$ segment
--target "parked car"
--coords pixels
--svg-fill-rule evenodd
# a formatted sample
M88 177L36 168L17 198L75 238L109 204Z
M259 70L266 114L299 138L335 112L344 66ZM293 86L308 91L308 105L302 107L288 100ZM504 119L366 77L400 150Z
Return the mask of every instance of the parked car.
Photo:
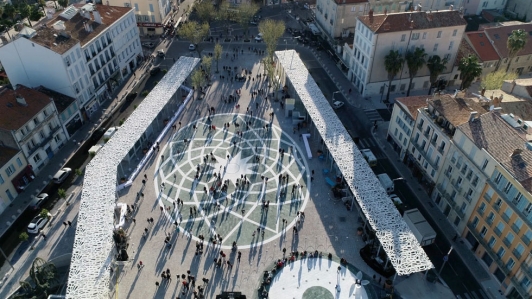
M191 52L192 51L196 50L196 46L194 44L190 44L188 48Z
M263 40L262 35L262 33L259 33L255 38L256 41L259 42Z
M48 222L49 221L48 217L44 217L36 216L30 223L27 228L27 232L31 234L38 234L42 229Z
M155 44L152 42L144 42L146 43L142 43L142 47L143 46L147 48L151 48L150 49L155 47Z
M257 25L257 22L254 20L252 20L248 23L251 25Z
M161 68L159 67L155 67L150 70L150 75L155 75L161 71Z
M128 94L125 99L128 102L132 101L137 97L138 93L136 92L132 92Z
M342 107L342 105L343 107L345 103L341 101L335 101L332 106L334 109L338 109Z
M158 50L157 51L157 56L162 57L166 56L165 55L164 50L160 49Z
M36 198L36 202L31 205L30 207L32 210L36 210L40 208L45 201L49 198L49 195L46 193L40 193Z
M72 170L73 169L68 168L64 168L60 170L53 176L53 182L56 184L60 184L68 177Z

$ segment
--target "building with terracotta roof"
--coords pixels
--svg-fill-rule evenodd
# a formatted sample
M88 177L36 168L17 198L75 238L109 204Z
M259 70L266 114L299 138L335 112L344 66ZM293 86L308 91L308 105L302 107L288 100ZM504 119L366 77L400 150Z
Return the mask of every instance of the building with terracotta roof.
M458 5L463 6L464 15L477 15L481 14L483 10L497 10L502 11L505 7L506 1L494 0L468 0L466 1L460 1Z
M394 148L399 154L400 159L405 159L407 150L410 144L410 141L414 127L418 114L418 109L427 106L427 101L431 96L425 95L421 96L400 97L395 99L395 104L393 108L388 129L387 138L392 144Z
M449 64L445 72L440 75L440 79L449 80L453 62L456 58L458 49L465 29L466 23L459 11L451 10L426 12L420 11L377 15L372 13L366 16L358 17L354 43L353 56L347 58L347 64L349 68L348 78L352 81L361 94L365 96L386 93L389 88L391 92L397 92L406 91L410 80L408 68L405 63L389 87L388 75L383 64L385 57L392 50L398 50L403 56L408 51L412 51L416 48L424 48L428 58L433 55L438 55L442 58L448 58ZM430 85L428 68L424 66L412 81L412 90L421 89L428 89Z
M97 3L115 6L121 6L134 9L134 11L140 35L158 35L163 34L166 19L168 18L173 9L178 9L170 0L153 1L149 0L137 0L133 2L129 1L113 0L108 0L106 1L96 1Z
M0 145L0 213L2 213L16 198L19 193L24 189L27 184L33 180L35 176L24 155L20 149L17 149Z
M99 109L100 105L108 99L122 80L136 68L138 60L142 52L134 13L131 8L89 4L69 6L49 21L46 25L35 29L26 28L12 41L0 47L0 59L12 84L20 84L31 88L42 86L59 93L76 99L81 114L86 118Z
M45 94L33 89L18 85L15 89L3 88L0 92L0 136L0 140L4 146L22 151L34 172L37 173L46 165L48 161L62 146L68 138L68 134L59 120L57 110L53 100Z
M474 32L467 32L464 36L464 41L472 48L479 60L482 64L483 72L482 77L488 74L497 70L500 58L499 54L496 51L488 37L484 31L478 31Z

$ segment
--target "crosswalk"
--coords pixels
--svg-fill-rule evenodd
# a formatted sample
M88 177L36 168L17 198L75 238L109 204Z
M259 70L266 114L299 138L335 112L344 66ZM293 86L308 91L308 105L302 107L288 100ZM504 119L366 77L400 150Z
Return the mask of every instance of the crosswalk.
M379 113L374 109L364 109L364 111L366 115L371 122L375 122L375 121L379 122L383 121L383 120Z

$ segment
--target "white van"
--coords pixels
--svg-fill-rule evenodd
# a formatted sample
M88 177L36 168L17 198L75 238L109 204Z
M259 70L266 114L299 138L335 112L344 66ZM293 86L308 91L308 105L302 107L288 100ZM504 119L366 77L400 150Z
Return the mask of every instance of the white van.
M379 180L381 184L388 194L394 192L394 184L390 177L385 173L381 174L378 174L377 177Z
M375 156L370 149L362 149L360 150L363 156L371 167L373 167L377 165L377 160Z

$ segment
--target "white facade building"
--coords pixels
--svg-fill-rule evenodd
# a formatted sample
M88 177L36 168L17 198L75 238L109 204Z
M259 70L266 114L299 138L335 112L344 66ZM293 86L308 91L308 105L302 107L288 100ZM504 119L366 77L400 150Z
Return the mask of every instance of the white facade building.
M160 0L156 1L148 0L120 1L122 0L108 0L103 3L107 5L117 6L132 7L136 16L137 25L141 35L158 35L162 34L164 30L165 20L174 8L171 0Z
M84 117L90 117L110 95L119 82L136 67L137 59L141 52L141 46L133 10L129 8L89 4L69 6L47 25L35 30L26 28L18 38L0 48L0 59L12 84L19 84L31 87L43 86L47 88L76 99L81 112Z
M391 50L397 50L404 56L407 51L412 51L417 47L424 48L428 58L433 55L439 55L442 59L446 57L449 61L446 71L440 77L447 80L450 73L465 29L466 23L459 11L447 10L448 11L430 12L417 11L374 16L372 11L366 16L358 17L352 54L351 58L345 60L350 63L348 77L354 84L361 94L365 96L386 93L389 87L393 92L407 91L409 81L409 71L405 63L400 71L389 86L388 75L383 63L385 56L389 54ZM429 89L429 71L425 65L417 74L412 83L412 90Z

